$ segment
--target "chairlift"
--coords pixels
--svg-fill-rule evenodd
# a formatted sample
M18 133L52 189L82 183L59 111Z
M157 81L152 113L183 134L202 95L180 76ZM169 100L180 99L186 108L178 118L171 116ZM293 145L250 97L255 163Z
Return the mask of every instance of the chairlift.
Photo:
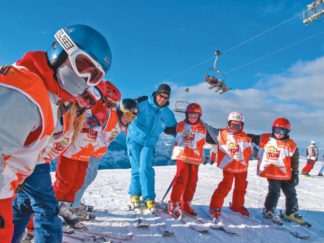
M185 113L186 109L186 108L189 104L190 103L184 100L178 100L177 102L176 100L175 107L174 111L177 112L181 113Z
M317 0L307 5L307 9L303 11L303 23L307 25L308 24L312 23L314 21L319 19L324 16L324 0Z
M175 102L175 106L174 111L177 112L181 113L185 113L186 109L186 108L190 103L188 101L187 102L183 96L183 99L181 100L179 100ZM191 89L187 88L183 91L187 94L188 94L190 90Z
M218 50L216 50L214 54L215 54L215 60L214 58L213 68L209 68L204 80L206 82L210 85L209 88L210 89L214 89L216 93L222 94L231 89L225 84L225 74L220 71L217 66L218 60L219 58L222 54L222 52Z

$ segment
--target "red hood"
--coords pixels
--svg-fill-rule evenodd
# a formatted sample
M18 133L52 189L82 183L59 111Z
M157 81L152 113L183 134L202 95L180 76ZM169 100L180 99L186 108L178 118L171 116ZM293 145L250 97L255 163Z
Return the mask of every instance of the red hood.
M74 97L61 88L55 78L55 76L54 72L50 66L49 66L46 54L46 52L38 51L34 51L36 52L28 52L19 60L15 63L19 66L22 66L27 67L26 68L39 76L44 82L49 91L57 96L61 99L65 101L74 101L76 97Z

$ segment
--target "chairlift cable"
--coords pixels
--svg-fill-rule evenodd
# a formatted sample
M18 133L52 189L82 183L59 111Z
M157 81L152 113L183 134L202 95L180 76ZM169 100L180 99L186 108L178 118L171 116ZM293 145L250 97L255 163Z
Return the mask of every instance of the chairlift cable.
M302 15L300 13L278 24L273 26L266 30L255 35L248 39L243 41L224 51L223 53L227 53L232 51L237 48L263 35L277 28L282 25L287 23L300 16Z
M296 15L285 20L280 23L273 26L264 31L261 32L253 36L248 39L243 41L224 51L223 53L227 53L232 51L237 48L261 36L279 27L280 26L289 22L301 15L300 13ZM162 82L166 80L169 80L178 76L194 69L214 59L214 57L212 57L204 60L188 68L178 72L170 76L163 79L159 82L158 83ZM135 93L135 94L139 94L155 86L156 85L153 85L146 88ZM232 71L231 69L230 73Z
M289 45L272 52L269 53L263 56L257 58L247 63L241 65L227 72L225 72L226 75L236 71L242 68L255 63L264 59L270 56L274 55L292 47L300 44L306 41L314 38L324 33L324 31L322 31L299 41L293 43Z

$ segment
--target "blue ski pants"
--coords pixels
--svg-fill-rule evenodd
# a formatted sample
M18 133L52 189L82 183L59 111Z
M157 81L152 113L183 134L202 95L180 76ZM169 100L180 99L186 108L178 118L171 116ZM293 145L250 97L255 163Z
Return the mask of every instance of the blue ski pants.
M81 188L79 189L75 195L74 201L72 205L73 208L77 208L79 207L84 193L90 184L95 180L101 159L102 158L99 158L91 157L89 163L88 162L88 167L86 171L86 176L83 184Z
M59 208L52 185L50 173L50 164L41 164L36 166L32 174L26 178L22 188L19 192L16 193L17 197L13 202L13 212L14 234L12 241L12 243L20 242L26 227L32 214L34 214L34 237L35 243L58 243L62 242L62 223L58 216Z
M127 141L127 150L129 158L131 165L131 181L129 189L129 193L131 196L134 195L142 196L143 200L154 200L156 196L155 191L155 173L154 169L152 165L153 153L154 147L150 146L146 146L140 145L129 139Z

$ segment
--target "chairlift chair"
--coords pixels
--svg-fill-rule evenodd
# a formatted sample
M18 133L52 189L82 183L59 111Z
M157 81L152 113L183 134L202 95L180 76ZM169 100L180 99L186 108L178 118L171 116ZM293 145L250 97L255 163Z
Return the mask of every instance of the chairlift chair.
M215 54L215 60L214 58L213 68L208 68L207 73L204 80L206 82L210 85L209 88L210 89L215 89L215 92L221 94L231 89L229 87L225 85L225 75L218 69L217 64L219 58L222 54L222 52L218 50L216 50L214 54Z
M189 104L190 103L184 100L178 100L177 102L176 100L174 111L177 112L181 113L185 113L186 109L186 108Z

